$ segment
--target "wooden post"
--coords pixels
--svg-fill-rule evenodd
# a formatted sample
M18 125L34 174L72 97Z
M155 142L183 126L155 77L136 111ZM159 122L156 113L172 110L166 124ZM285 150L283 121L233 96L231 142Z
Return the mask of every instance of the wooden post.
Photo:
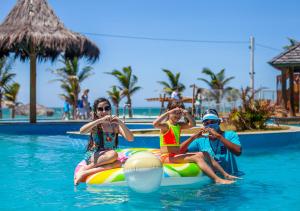
M192 87L193 87L192 102L192 115L194 118L195 114L195 86L197 85L193 84Z
M289 101L290 105L289 103L290 108L289 112L290 116L295 116L295 112L294 97L294 69L295 68L291 67L289 69L289 79L290 99Z
M159 100L161 100L160 115L162 114L164 104L163 103L162 95L160 93L159 98Z
M287 89L286 82L286 74L288 70L283 69L281 72L281 89L282 97L281 104L284 108L285 109L287 110L287 94L286 87Z
M36 54L35 50L31 44L30 51L30 123L36 123Z

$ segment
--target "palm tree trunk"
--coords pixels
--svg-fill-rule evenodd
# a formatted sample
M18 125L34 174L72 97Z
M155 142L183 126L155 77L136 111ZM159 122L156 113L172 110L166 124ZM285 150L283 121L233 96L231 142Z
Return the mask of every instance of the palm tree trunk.
M287 93L286 89L287 91L286 86L286 71L284 70L282 70L281 75L281 92L282 98L281 102L282 102L281 104L284 108L285 109L287 110Z
M295 116L295 109L294 94L294 72L293 68L290 68L289 71L289 81L290 97L290 113L289 111L290 116Z
M132 116L132 111L131 100L130 96L126 97L128 98L127 105L128 103L129 118L132 118L133 114Z
M36 54L33 48L33 46L31 46L30 49L30 123L36 123Z
M118 103L115 105L116 109L116 114L119 118L119 104Z
M13 106L11 110L11 118L14 119L15 117L15 106Z
M3 116L2 113L2 94L0 90L0 118L1 120Z
M73 119L74 120L78 119L76 117L77 103L73 102L72 107L73 107L72 111Z

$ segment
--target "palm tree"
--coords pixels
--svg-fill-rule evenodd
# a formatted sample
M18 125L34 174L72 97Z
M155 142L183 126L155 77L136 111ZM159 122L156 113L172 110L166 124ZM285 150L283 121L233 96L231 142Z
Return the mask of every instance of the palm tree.
M211 90L210 91L211 96L215 99L217 105L219 105L226 93L232 89L232 87L226 87L226 86L234 77L225 78L225 69L223 69L219 72L218 73L214 73L213 71L208 68L203 68L202 73L210 77L210 80L208 80L204 78L198 78L198 80L200 80L204 82L209 86Z
M229 90L227 94L226 98L229 103L232 102L233 102L233 106L234 108L236 107L236 103L240 97L241 95L240 91L238 89L232 88L234 89Z
M287 37L289 38L287 38L289 42L289 45L283 46L284 51L285 50L288 50L292 47L298 44L300 44L298 43L300 42L295 39Z
M169 83L168 83L165 81L158 81L158 83L164 86L163 91L170 96L171 96L172 92L176 90L178 90L179 93L181 93L185 90L185 86L181 83L179 81L180 76L180 72L174 74L169 70L165 69L161 70L166 73L167 77L168 77Z
M5 96L6 103L11 110L11 118L15 118L15 107L16 107L18 103L17 100L17 96L19 92L20 86L20 84L16 83L12 83L14 84L9 85L5 88L5 92L4 96Z
M8 61L7 57L3 57L1 58L0 59L0 119L2 119L2 101L5 89L12 80L16 75L15 73L11 73L12 66L12 62L10 61Z
M123 97L121 93L120 89L115 86L112 86L112 90L108 91L107 92L110 98L113 103L114 107L115 105L116 115L119 116L119 104Z
M72 60L64 57L59 61L65 66L61 68L54 70L52 70L52 74L53 73L59 77L53 81L58 81L62 84L60 85L64 92L64 93L59 95L64 99L67 100L70 105L72 105L73 111L73 118L75 119L76 115L76 111L78 99L78 96L80 92L80 85L82 82L93 74L92 69L94 69L90 66L86 66L81 69L83 70L80 70L79 62L77 57L74 57Z
M122 72L118 70L114 70L111 72L107 72L107 74L109 74L115 77L116 77L120 84L119 88L121 91L123 96L127 98L127 100L126 104L128 105L129 115L130 119L132 116L132 101L131 96L139 90L142 88L138 86L135 86L138 80L137 76L132 74L132 70L131 66L127 66L129 67L124 67L122 70Z

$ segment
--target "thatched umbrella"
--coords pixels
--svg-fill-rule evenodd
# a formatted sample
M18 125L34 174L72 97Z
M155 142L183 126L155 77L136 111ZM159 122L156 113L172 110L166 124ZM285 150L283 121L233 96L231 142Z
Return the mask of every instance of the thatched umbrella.
M152 101L156 101L163 102L163 101L165 102L169 102L174 101L174 98L169 97L161 98L163 97L159 97L157 98L147 98L146 100L150 102ZM192 103L192 97L183 97L179 100L177 100L182 102L185 103Z
M36 107L37 115L52 116L53 116L55 111L53 110L55 109L48 108L44 106L37 104ZM21 115L28 116L30 112L29 109L30 111L30 106L29 104L23 105L24 104L20 105L15 108L16 110L16 115Z
M46 0L19 0L4 21L0 26L0 57L12 53L23 61L29 59L30 61L30 123L36 123L36 59L44 60L51 59L53 62L62 52L67 58L84 57L93 62L97 60L100 52L97 46L85 37L79 34L66 29L54 12L49 6Z

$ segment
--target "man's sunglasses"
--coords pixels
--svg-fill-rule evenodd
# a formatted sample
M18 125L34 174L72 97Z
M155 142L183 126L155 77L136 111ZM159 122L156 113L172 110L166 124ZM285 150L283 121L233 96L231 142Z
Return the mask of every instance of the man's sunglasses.
M103 112L104 111L110 111L111 109L111 107L110 106L106 106L104 107L97 107L97 111Z
M206 126L210 124L215 124L220 122L220 120L205 120L204 122L203 120L203 125Z

